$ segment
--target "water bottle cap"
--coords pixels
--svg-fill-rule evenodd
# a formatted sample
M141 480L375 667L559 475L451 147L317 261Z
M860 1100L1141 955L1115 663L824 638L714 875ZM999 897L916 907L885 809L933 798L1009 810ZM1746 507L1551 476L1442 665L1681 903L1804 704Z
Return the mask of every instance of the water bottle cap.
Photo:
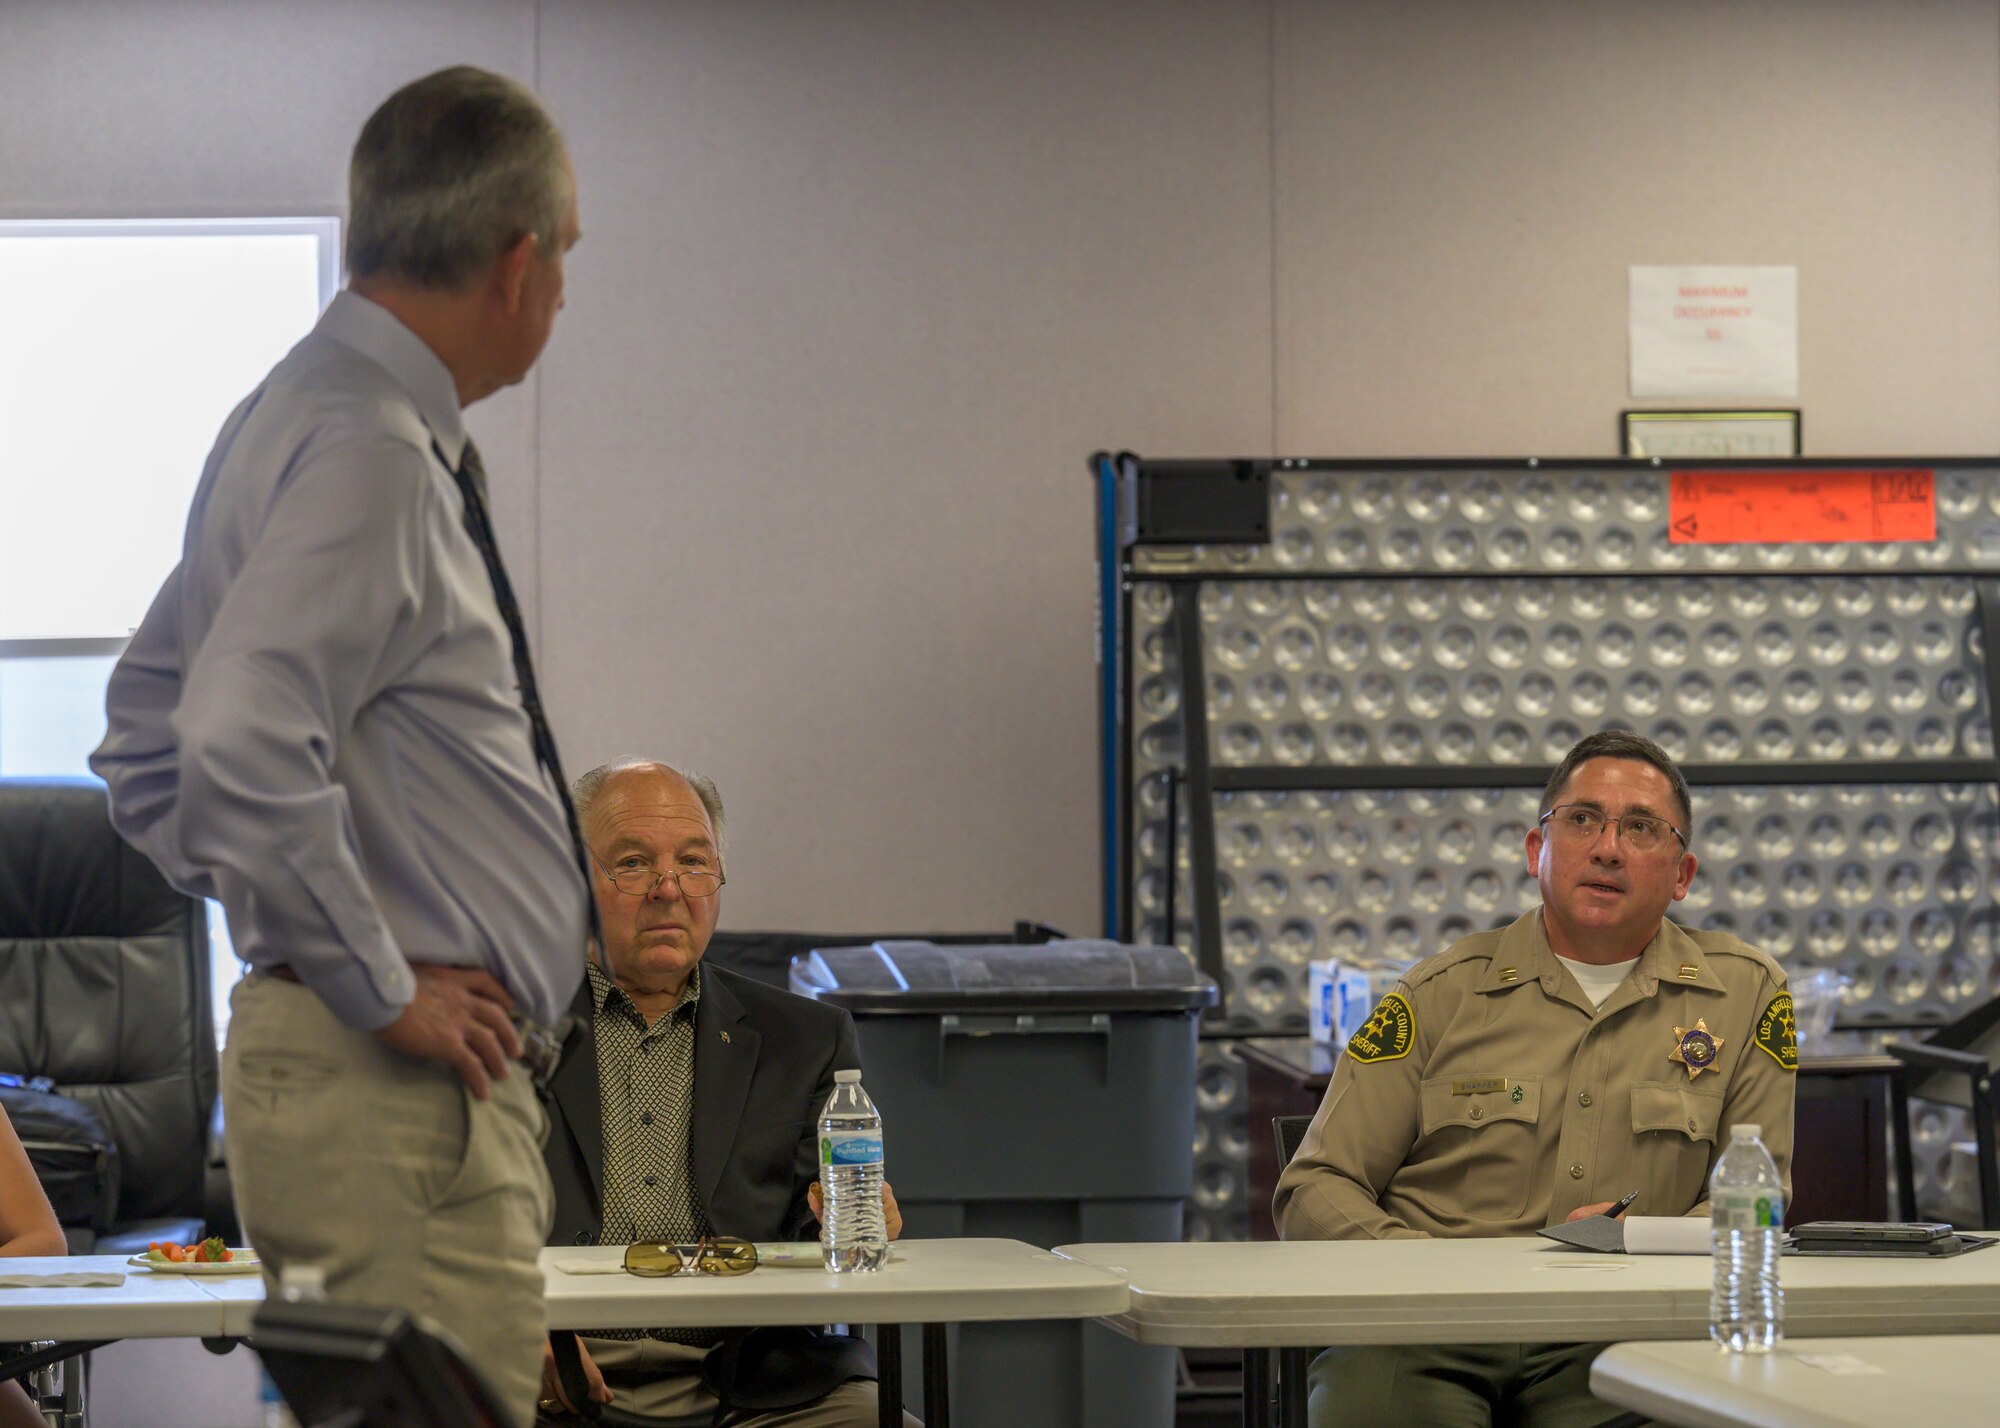
M857 1069L840 1069L835 1071L835 1080L837 1084L858 1084L861 1079L861 1071Z
M280 1297L286 1301L315 1300L324 1298L326 1277L324 1267L314 1264L297 1264L286 1267L281 1276L280 1285Z
M1732 1125L1731 1130L1732 1138L1737 1140L1756 1139L1761 1138L1761 1125L1754 1123L1738 1123Z

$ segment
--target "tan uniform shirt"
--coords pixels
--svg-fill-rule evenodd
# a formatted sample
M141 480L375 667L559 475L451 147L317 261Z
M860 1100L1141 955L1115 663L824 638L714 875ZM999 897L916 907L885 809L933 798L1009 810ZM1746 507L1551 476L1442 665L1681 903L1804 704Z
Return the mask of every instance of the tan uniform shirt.
M1564 1221L1575 1208L1639 1192L1634 1215L1706 1214L1706 1180L1735 1123L1756 1122L1789 1190L1796 1052L1785 974L1774 960L1729 934L1692 932L1665 921L1624 983L1597 1009L1553 954L1539 907L1506 928L1466 938L1411 970L1341 1055L1324 1101L1274 1194L1274 1216L1284 1239L1519 1236ZM1700 1024L1715 1038L1712 1068L1693 1076L1673 1056ZM1698 1039L1687 1055L1703 1059Z

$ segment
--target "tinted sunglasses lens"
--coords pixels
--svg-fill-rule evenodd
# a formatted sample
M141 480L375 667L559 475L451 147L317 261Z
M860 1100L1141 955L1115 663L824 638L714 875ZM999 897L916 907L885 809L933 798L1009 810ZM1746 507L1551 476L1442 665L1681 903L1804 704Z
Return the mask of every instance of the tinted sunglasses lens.
M642 1276L655 1277L672 1275L679 1272L683 1263L682 1255L675 1246L668 1244L644 1243L627 1246L624 1259L624 1267L627 1272Z
M737 1275L749 1272L757 1266L757 1255L754 1245L746 1241L725 1240L708 1244L702 1251L698 1264L702 1272L721 1275Z

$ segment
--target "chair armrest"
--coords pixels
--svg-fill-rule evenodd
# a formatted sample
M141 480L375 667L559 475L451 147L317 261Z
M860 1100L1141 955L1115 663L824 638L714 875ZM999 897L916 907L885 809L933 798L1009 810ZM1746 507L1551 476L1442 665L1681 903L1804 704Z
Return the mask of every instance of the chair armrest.
M1885 1044L1884 1051L1908 1066L1934 1071L1963 1074L1976 1080L1992 1074L1993 1068L1984 1055L1959 1050L1902 1042Z

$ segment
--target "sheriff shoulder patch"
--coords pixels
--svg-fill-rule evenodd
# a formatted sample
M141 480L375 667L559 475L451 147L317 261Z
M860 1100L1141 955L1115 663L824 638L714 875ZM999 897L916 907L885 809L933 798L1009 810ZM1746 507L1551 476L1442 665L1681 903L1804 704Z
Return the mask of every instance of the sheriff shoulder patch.
M1758 1020L1754 1043L1787 1071L1797 1071L1798 1059L1793 1003L1788 992L1779 992L1771 1001Z
M1408 1054L1414 1042L1415 1022L1413 1010L1401 994L1393 992L1384 997L1364 1024L1351 1038L1346 1049L1350 1056L1362 1063L1399 1059Z

